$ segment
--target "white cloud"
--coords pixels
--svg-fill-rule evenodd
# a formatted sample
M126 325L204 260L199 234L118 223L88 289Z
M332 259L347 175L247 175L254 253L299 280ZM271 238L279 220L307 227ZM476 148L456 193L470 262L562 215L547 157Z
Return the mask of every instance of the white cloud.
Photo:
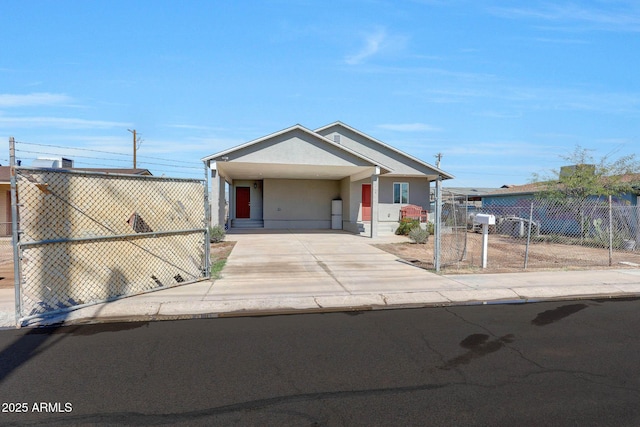
M625 5L623 1L621 6L616 8L611 5L606 9L573 4L555 4L551 3L544 7L537 8L499 7L491 9L491 13L510 19L531 19L549 22L559 25L580 25L579 29L588 30L623 31L636 32L640 31L640 13L636 5L631 2Z
M72 98L64 94L57 94L42 92L44 93L18 94L0 94L0 108L13 107L36 106L56 105L65 104L69 104L73 102Z
M382 129L400 132L408 132L431 131L439 131L442 129L427 124L419 123L408 123L404 124L381 124L376 126Z
M391 52L403 49L406 43L406 37L400 36L390 36L384 28L378 28L374 31L364 35L364 46L356 53L345 58L345 62L350 65L357 65L362 63L374 56L383 52Z
M126 128L132 125L129 123L104 121L96 120L89 120L74 118L46 117L12 117L0 116L0 127L11 128L44 127L66 129L98 128L102 129L113 128Z

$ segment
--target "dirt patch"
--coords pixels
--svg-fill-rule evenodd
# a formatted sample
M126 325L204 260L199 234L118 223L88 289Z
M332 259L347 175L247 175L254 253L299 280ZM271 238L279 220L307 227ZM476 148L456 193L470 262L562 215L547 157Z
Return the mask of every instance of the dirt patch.
M443 255L442 272L449 274L523 272L526 253L526 240L502 235L490 234L488 244L487 269L481 269L482 255L482 234L470 232L458 235L443 235L441 245ZM609 266L609 251L605 248L595 248L573 245L544 242L531 242L529 249L527 271L564 270L575 270L595 268L601 269L612 268L637 268L640 264L640 251L613 251L612 266ZM434 269L434 239L431 235L427 244L415 244L410 242L378 244L374 246L425 269Z
M13 248L5 246L0 247L0 289L14 288L15 284L14 279ZM217 243L212 243L210 251L211 255L211 263L214 264L216 262L227 258L231 252L236 242L232 241L224 241Z
M14 275L13 252L13 247L11 241L3 240L0 243L0 289L5 288L14 288Z
M212 243L210 247L211 263L213 264L218 261L225 259L229 256L235 245L236 241L225 241L217 243Z

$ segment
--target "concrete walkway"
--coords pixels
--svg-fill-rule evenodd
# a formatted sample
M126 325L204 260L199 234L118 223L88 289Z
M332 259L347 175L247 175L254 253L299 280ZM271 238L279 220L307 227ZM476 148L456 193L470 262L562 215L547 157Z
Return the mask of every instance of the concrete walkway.
M219 279L195 283L74 310L62 316L37 320L30 324L41 325L64 322L69 324L108 321L146 320L269 314L308 311L358 310L467 304L516 302L576 298L636 297L640 295L640 270L633 269L512 273L504 274L438 275L400 261L393 255L373 247L370 243L383 243L391 241L406 241L403 237L391 236L372 239L341 232L296 232L286 231L230 233L226 238L237 242ZM13 327L15 323L13 289L0 289L0 327Z

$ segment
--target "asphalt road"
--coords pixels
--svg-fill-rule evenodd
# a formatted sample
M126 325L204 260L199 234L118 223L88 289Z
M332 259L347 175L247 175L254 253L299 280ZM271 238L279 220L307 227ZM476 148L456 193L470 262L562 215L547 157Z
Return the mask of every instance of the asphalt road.
M0 332L0 425L235 425L294 426L345 425L527 425L640 426L640 300L609 300L379 311L354 314L339 313L145 323L128 323Z

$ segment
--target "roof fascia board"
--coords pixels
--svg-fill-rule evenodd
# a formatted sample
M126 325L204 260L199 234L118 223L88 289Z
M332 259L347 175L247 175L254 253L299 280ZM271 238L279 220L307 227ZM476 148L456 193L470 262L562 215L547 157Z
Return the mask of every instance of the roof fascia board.
M536 192L534 191L519 191L515 192L495 193L484 194L479 197L502 197L517 196L521 196L525 195L534 196Z
M334 142L327 138L301 125L297 124L288 128L248 142L200 159L204 162L206 162L225 155L259 143L295 130L299 130L321 141L339 149L365 161L369 163L373 166L379 166L387 173L392 171L392 169L384 165L379 164L370 158Z
M411 155L400 150L366 134L340 121L337 121L319 128L313 132L319 132L333 126L340 126L353 132L376 143L420 164L434 170L440 174L447 179L452 179L456 177L446 172Z

